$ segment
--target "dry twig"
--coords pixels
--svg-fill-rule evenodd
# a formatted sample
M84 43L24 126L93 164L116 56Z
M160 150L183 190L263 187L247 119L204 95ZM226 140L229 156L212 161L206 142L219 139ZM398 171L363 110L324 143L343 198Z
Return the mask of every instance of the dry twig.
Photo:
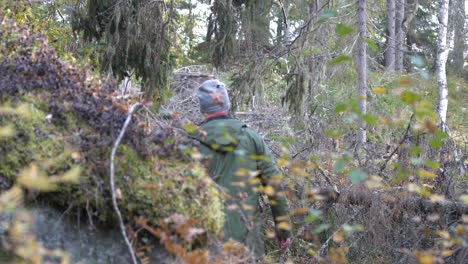
M112 200L113 207L118 219L119 224L121 232L132 258L132 262L135 264L138 264L136 257L129 239L126 234L125 227L120 210L117 203L115 186L114 177L114 162L117 149L130 123L133 113L142 105L139 103L135 103L130 107L128 115L126 120L124 124L116 141L115 142L111 152L110 161L110 181Z

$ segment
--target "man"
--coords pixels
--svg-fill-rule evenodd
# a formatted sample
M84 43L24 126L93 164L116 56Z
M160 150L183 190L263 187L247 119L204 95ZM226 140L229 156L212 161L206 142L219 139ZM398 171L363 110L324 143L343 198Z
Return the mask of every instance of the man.
M200 143L200 150L207 162L208 172L215 182L222 188L226 195L226 222L224 228L224 240L234 239L247 245L257 258L261 258L265 253L259 202L260 193L267 193L275 222L277 240L282 250L287 250L291 243L290 221L287 212L287 202L280 188L280 173L268 148L263 140L257 133L250 129L242 122L229 117L230 102L225 85L217 80L207 80L198 89L198 97L200 104L200 109L206 120L200 126L201 130L197 133L196 137Z

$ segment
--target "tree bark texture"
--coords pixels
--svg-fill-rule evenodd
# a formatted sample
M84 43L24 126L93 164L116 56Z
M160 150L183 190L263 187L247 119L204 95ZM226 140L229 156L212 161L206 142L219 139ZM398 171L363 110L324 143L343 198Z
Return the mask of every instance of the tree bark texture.
M454 2L453 8L454 8L453 20L452 24L454 25L454 46L452 54L453 61L453 65L457 74L461 76L463 74L464 58L464 53L466 44L465 43L466 36L465 23L466 14L465 9L465 0L453 0Z
M366 82L366 72L367 68L366 57L366 0L358 0L357 21L358 34L359 34L357 46L357 61L356 65L357 69L357 87L358 107L361 113L362 114L366 114L366 95L367 91ZM366 124L362 118L360 118L357 131L357 143L366 143Z
M406 0L396 0L395 11L395 66L395 71L400 72L403 70L404 66L403 64L404 60L404 49L405 37L405 33L403 29L403 23L405 15L405 8Z
M438 103L437 112L439 116L442 123L442 128L445 128L448 104L448 95L446 75L446 64L448 56L447 39L447 35L448 13L449 0L439 0L440 5L439 8L439 24L437 42L436 74L437 83L438 91Z
M395 0L387 0L387 6L386 29L386 47L387 45L385 52L385 66L387 70L393 71L395 68Z

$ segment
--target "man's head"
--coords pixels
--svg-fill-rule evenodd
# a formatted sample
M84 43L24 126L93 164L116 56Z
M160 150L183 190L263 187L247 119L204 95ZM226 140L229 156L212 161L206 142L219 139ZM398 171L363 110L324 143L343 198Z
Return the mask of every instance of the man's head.
M206 114L223 113L228 114L230 107L230 103L227 91L225 84L215 79L213 80L208 80L202 83L198 89L197 93L200 104L200 110L202 114Z

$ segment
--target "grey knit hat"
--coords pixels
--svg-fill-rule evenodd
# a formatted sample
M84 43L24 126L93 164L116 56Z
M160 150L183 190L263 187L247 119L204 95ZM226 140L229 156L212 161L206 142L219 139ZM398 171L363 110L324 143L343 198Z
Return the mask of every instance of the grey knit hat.
M224 112L228 113L230 108L230 103L229 98L225 84L215 79L211 80L208 80L202 83L198 89L197 94L200 104L200 111L207 114L219 112Z

